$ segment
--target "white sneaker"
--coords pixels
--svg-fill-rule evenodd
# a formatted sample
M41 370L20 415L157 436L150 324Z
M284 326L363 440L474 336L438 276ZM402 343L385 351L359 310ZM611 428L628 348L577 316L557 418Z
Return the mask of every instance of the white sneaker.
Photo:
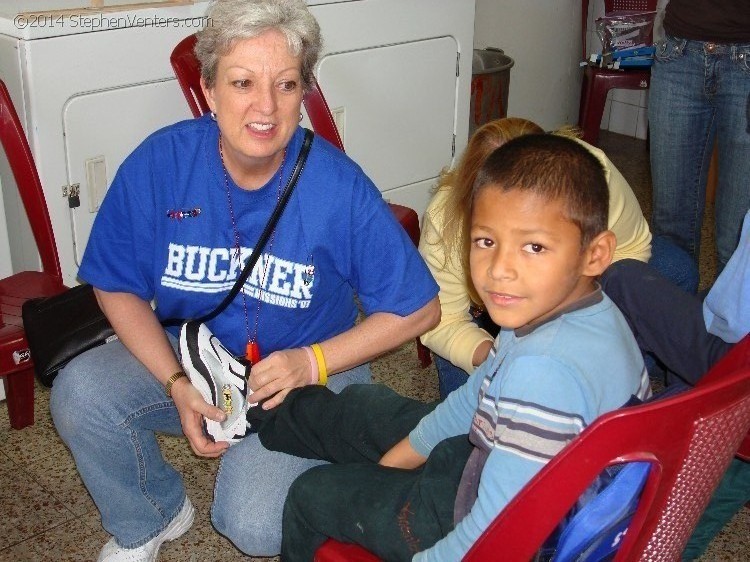
M113 536L104 546L98 557L97 562L155 562L161 545L165 542L175 540L187 532L193 523L195 512L190 500L186 497L182 508L178 514L161 533L145 544L132 549L126 549L119 546Z
M247 393L253 394L247 387L245 375L246 370L245 365L234 357L221 343L203 323L187 322L182 328L180 334L180 349L182 364L191 382L199 391L206 402L222 409L228 416L223 423L204 418L204 429L207 435L215 441L227 441L230 445L237 442L245 436L247 429L246 415L248 407L246 397Z

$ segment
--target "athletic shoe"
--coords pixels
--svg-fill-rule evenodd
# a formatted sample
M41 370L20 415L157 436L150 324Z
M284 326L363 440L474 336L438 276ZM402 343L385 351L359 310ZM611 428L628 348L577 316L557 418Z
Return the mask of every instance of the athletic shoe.
M204 324L190 321L184 325L180 333L180 351L183 368L194 386L198 389L206 402L222 409L227 415L225 422L217 422L204 417L204 430L209 437L215 441L225 441L233 445L245 436L247 428L246 415L248 407L246 397L248 390L245 377L246 367L229 352Z
M131 549L126 549L119 546L113 536L104 546L98 557L97 562L155 562L161 545L165 542L175 540L187 532L193 523L195 512L190 500L186 497L182 508L178 514L161 533L142 546Z

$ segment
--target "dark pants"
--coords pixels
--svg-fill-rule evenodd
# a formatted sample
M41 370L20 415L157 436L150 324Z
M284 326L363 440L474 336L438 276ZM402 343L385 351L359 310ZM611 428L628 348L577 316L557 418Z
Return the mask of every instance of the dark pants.
M600 279L603 289L623 313L642 351L652 355L665 366L668 371L690 384L694 384L733 346L707 332L703 317L701 300L694 295L684 291L662 276L648 264L635 260L628 259L616 262L608 267Z
M268 448L306 457L326 460L334 464L315 467L299 477L291 488L285 504L283 519L282 560L288 562L312 560L315 551L328 537L361 545L385 560L410 560L414 553L430 547L453 529L453 511L458 485L472 446L465 435L445 440L433 450L424 466L415 470L385 468L377 464L382 455L411 431L421 418L433 410L437 403L427 404L401 396L383 385L352 385L337 395L322 387L308 387L294 391L269 415L261 413L255 422L262 443Z

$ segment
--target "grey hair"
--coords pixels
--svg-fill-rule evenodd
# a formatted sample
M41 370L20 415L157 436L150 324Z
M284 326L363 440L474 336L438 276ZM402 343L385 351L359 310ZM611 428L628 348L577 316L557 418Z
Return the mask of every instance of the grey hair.
M219 59L231 51L237 41L256 37L270 29L278 30L285 35L290 50L294 56L300 56L303 87L307 92L314 84L314 68L319 58L322 47L322 39L318 22L310 12L304 0L211 0L205 15L207 24L197 35L195 53L201 65L201 75L207 87L212 88L215 84Z

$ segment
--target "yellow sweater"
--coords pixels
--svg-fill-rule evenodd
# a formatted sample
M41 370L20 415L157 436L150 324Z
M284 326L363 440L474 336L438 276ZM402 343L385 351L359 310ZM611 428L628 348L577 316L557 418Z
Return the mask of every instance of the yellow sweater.
M449 187L442 187L435 193L423 217L419 250L440 288L439 295L442 315L440 325L421 336L421 341L433 351L469 373L473 372L472 358L475 350L483 342L493 338L475 324L469 314L470 300L466 286L466 276L460 265L460 256L450 256L446 261L445 248L442 242L443 221L442 210ZM629 258L647 262L651 254L651 234L638 202L631 188L623 176L601 150L583 142L579 141L600 160L604 168L610 192L608 226L616 234L617 244L613 261Z

